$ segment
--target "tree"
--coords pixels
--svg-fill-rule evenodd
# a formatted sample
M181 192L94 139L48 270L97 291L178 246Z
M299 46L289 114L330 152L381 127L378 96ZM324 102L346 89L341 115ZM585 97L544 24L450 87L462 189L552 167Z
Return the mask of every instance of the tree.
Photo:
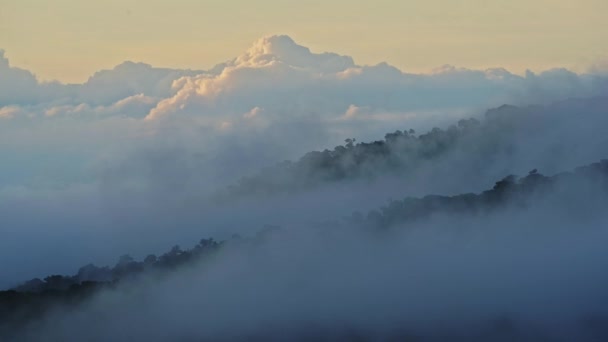
M157 262L158 259L156 255L152 254L149 254L144 260L144 264L149 265L151 265Z
M121 256L120 256L118 261L115 267L120 267L125 266L133 262L134 262L134 260L130 255L126 254L125 254Z

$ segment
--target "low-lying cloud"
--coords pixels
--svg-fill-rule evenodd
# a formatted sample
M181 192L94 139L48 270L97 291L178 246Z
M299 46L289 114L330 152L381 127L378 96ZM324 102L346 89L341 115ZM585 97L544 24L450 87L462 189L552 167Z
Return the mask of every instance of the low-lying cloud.
M84 84L41 83L31 72L10 66L4 52L0 56L0 190L1 233L11 237L0 242L0 259L9 261L0 276L0 287L47 273L69 273L88 262L107 263L121 253L145 254L166 248L166 241L176 238L185 243L203 235L216 235L255 230L267 224L286 224L337 217L384 203L390 197L479 190L508 173L523 173L536 166L544 172L556 172L602 158L607 141L602 138L605 102L596 99L560 103L541 109L543 125L534 126L528 121L506 138L514 147L510 153L488 161L469 157L460 150L432 163L423 164L409 176L333 185L302 194L284 194L274 198L247 198L224 207L208 200L209 196L240 179L284 160L296 160L309 151L331 148L352 137L364 142L383 138L385 133L414 128L420 135L437 126L445 129L462 118L483 117L486 108L508 103L521 104L545 104L571 97L587 97L606 94L607 79L600 73L576 74L562 68L519 76L502 69L472 70L446 66L427 74L411 74L384 63L373 66L357 65L351 57L330 53L314 53L284 35L262 38L240 56L208 70L174 70L130 62L96 73ZM468 143L483 145L487 141L482 137ZM27 258L23 259L24 246L30 246ZM66 246L57 252L57 244Z
M606 338L606 304L605 287L608 280L605 271L608 262L603 242L607 237L608 218L600 205L606 198L605 185L584 180L578 183L568 183L528 202L525 208L516 202L488 214L434 215L428 220L395 225L388 231L365 231L347 224L327 223L322 226L289 226L246 242L237 239L230 242L214 257L165 277L143 278L100 293L75 309L57 309L38 324L29 327L20 338L59 340L124 341L136 339L154 341L179 340L308 340L312 339L349 340L465 340L469 341L510 340L589 341Z

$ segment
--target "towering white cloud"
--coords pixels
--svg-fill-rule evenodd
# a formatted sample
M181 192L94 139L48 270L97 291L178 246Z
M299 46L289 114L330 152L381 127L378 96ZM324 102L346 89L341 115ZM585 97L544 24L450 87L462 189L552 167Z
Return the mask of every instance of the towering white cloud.
M306 47L296 44L293 39L287 36L271 36L262 38L257 41L243 54L232 61L227 65L238 66L264 66L275 63L283 63L291 66L295 68L308 69L316 72L333 73L341 71L354 66L354 62L352 58L347 56L342 56L332 53L323 53L319 54L313 53Z
M504 69L470 70L447 65L438 68L427 74L410 74L384 63L373 66L357 65L351 57L330 53L315 53L286 36L268 36L260 39L242 54L207 71L156 68L143 63L125 62L110 70L99 71L82 84L41 83L28 71L10 66L4 52L0 52L0 108L10 106L12 113L44 114L49 112L62 113L57 108L64 106L86 108L109 107L126 99L141 95L146 97L145 104L151 106L143 116L138 108L135 118L145 116L148 121L170 116L191 115L208 117L219 123L235 119L255 107L264 108L267 118L276 118L309 116L332 118L340 116L352 105L370 108L370 112L402 112L444 109L477 109L507 103L549 102L567 97L595 95L608 90L608 80L600 74L577 74L564 69L555 69L536 74L530 71L524 76L515 75ZM156 104L152 106L150 99L155 99Z
M324 116L337 116L353 104L362 107L366 106L381 111L399 111L428 110L444 108L479 108L507 102L525 103L530 102L548 102L570 96L586 96L598 94L605 90L597 76L576 74L563 69L551 70L537 74L529 71L524 77L513 74L502 68L482 70L470 70L447 65L436 69L431 74L408 74L385 63L372 66L362 66L355 64L352 58L329 53L316 54L297 44L288 36L272 36L261 39L236 59L219 65L210 72L194 76L186 76L174 82L175 95L160 102L146 119L153 120L167 115L182 114L240 113L247 108L262 106L270 113L281 115L296 115L308 111L323 111Z

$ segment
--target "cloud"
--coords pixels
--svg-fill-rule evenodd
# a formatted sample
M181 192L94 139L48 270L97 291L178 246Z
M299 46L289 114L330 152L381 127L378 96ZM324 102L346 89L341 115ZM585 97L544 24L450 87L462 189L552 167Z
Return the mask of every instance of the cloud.
M235 67L239 66L256 67L271 65L277 63L283 63L299 69L308 69L316 72L329 73L339 72L354 66L354 62L352 58L347 56L342 56L332 53L323 53L319 54L313 53L306 47L296 44L291 37L284 36L270 36L262 38L257 41L243 54L227 64Z
M257 106L253 108L248 112L243 115L243 117L246 119L253 119L259 116L263 111L263 109Z
M348 214L353 209L383 202L388 197L432 191L450 192L483 187L508 172L527 172L527 168L538 167L549 172L596 160L606 147L601 129L605 122L594 104L549 106L547 110L563 113L536 138L534 130L526 126L510 137L515 147L507 159L488 162L487 172L479 172L481 162L456 153L436 164L424 165L412 177L417 180L415 187L402 180L348 184L364 195L336 187L291 197L238 204L243 216L234 217L228 209L208 206L207 196L243 177L285 160L296 160L309 151L330 149L350 137L365 142L381 138L388 132L412 128L422 134L436 126L445 128L463 118L483 115L486 108L511 103L546 103L566 97L587 96L605 92L607 82L603 75L577 74L561 69L519 76L502 69L474 70L446 66L427 74L411 74L384 63L371 66L356 64L351 57L330 53L315 53L284 36L270 36L256 42L240 56L208 70L177 70L153 67L143 63L125 62L110 70L99 71L82 84L41 83L31 72L10 66L3 52L0 58L0 212L11 227L0 226L0 232L12 235L13 242L0 242L2 256L14 258L33 235L57 234L53 245L41 238L21 273L3 281L12 282L47 271L67 272L80 264L79 254L105 240L91 261L138 249L143 253L160 246L174 235L197 237L202 232L216 232L239 225L259 227L278 208L294 220L310 217ZM52 253L55 245L77 239L83 246L70 246L63 257ZM483 144L483 137L469 142ZM592 114L583 118L572 113Z
M235 233L250 234L267 224L295 226L347 216L356 210L367 210L384 204L388 198L433 194L452 194L483 190L509 173L524 174L535 167L549 175L606 157L608 139L601 133L606 124L606 98L561 101L548 107L500 107L487 113L493 118L484 130L468 135L443 155L433 160L406 159L406 168L395 175L326 184L320 188L307 185L305 192L240 198L221 204L211 200L211 196L242 177L261 173L274 182L281 182L281 175L264 168L287 159L296 160L313 149L321 150L334 147L326 142L350 136L352 125L378 139L397 129L415 128L419 136L435 125L445 129L458 121L461 112L447 117L443 111L412 114L361 112L356 118L327 125L322 121L296 120L268 121L265 110L252 119L229 120L225 127L198 121L198 117L175 117L165 121L148 121L122 116L111 116L95 120L75 120L72 116L54 117L21 125L0 125L0 155L4 163L0 176L0 215L5 223L0 230L12 239L0 241L0 258L12 265L4 270L0 286L49 273L71 273L85 263L109 264L117 255L128 253L138 257L167 248L167 240L185 245L206 236L225 237ZM388 117L386 126L374 126L375 116ZM57 244L65 246L60 254L55 253ZM27 258L23 259L23 246L28 246ZM404 122L395 128L394 121Z
M66 169L84 169L104 156L123 155L112 143L102 138L109 134L123 146L154 146L158 143L182 145L187 149L201 149L212 155L227 156L220 150L229 145L233 154L252 163L238 169L245 173L263 165L286 159L293 159L310 150L332 147L348 138L357 138L361 141L376 139L395 129L429 130L434 126L445 126L463 117L481 115L486 108L505 103L544 103L563 98L605 93L607 81L601 75L577 74L561 69L518 76L503 69L473 70L444 65L428 74L410 74L384 63L372 66L357 65L351 57L330 53L314 53L286 36L268 36L257 41L241 55L206 71L157 68L143 63L125 62L110 70L99 71L82 84L39 83L31 72L10 66L3 53L0 59L0 110L3 124L0 130L5 155L17 153L7 148L27 148L33 157L48 146L71 151L80 156L65 164ZM266 150L258 159L243 157L248 153L256 154L252 145Z
M21 109L17 106L8 106L0 108L0 119L11 119L20 114L21 113Z
M358 107L354 105L350 105L347 110L342 117L344 119L350 119L354 118L358 115L359 115L362 109L363 108Z
M163 68L156 68L144 63L125 62L110 70L103 70L96 73L87 80L84 84L73 86L75 95L75 100L95 105L107 105L121 100L131 96L135 96L141 94L151 97L168 97L174 94L172 87L175 80L181 77L188 75L193 76L201 73L203 71L187 70L179 70Z
M40 86L36 78L33 74L26 70L10 66L9 61L5 56L5 51L0 49L0 106L7 105L15 105L28 102L33 100L36 101L39 99L39 90Z
M605 320L606 249L603 242L608 235L607 217L601 206L606 194L590 183L579 188L557 189L546 197L537 197L525 208L500 209L484 215L436 215L429 220L400 225L383 232L368 232L346 224L328 223L323 225L289 226L273 233L261 234L251 242L231 241L216 255L202 262L166 275L125 282L98 294L75 309L58 309L39 324L30 326L19 337L23 340L39 340L41 336L54 340L139 340L162 341L179 339L206 340L240 340L255 337L266 340L320 339L343 340L361 339L384 340L397 336L412 336L435 340L458 339L470 341L504 340L593 340L595 333L606 333L603 329L595 330L589 324L591 319Z
M77 105L83 102L91 106L108 105L129 97L141 94L152 97L167 97L173 95L172 86L173 81L185 75L198 75L201 71L156 68L144 63L125 62L110 70L102 70L94 74L84 84L62 84L58 82L39 82L34 74L26 70L10 66L3 50L0 50L0 105L45 106L51 106L59 104Z
M261 39L238 58L217 66L214 71L194 76L186 76L174 82L175 95L162 101L147 115L147 120L154 120L169 115L192 115L239 112L257 106L264 107L268 113L279 115L299 115L303 112L324 108L324 116L337 116L351 105L370 108L376 111L402 112L454 108L476 109L508 102L518 104L533 102L546 103L568 97L597 95L605 92L606 88L600 85L595 76L578 74L562 69L554 69L536 74L530 71L524 77L513 74L502 68L482 70L471 70L448 65L435 69L431 74L408 74L385 63L372 66L360 66L355 64L352 58L328 53L316 54L285 36L274 36Z
M110 70L99 71L82 84L39 83L31 72L10 66L3 52L0 58L0 89L4 90L0 96L0 106L17 106L34 108L34 112L85 112L74 108L84 104L92 109L111 106L134 96L144 96L157 102L152 108L146 108L146 121L155 120L170 116L203 116L219 125L227 118L233 119L256 107L264 108L267 119L281 119L287 116L306 117L322 115L324 119L340 117L351 105L370 108L370 112L411 112L462 109L473 111L506 103L520 104L547 103L567 97L592 96L607 92L608 82L601 74L576 74L564 69L556 69L538 73L529 72L523 77L501 68L474 70L445 65L427 74L411 74L384 63L371 66L357 65L351 57L330 53L315 53L286 36L268 36L260 39L239 56L208 70L177 70L153 67L145 63L125 62ZM133 116L138 118L143 115L139 112ZM125 108L119 110L124 113L130 110Z

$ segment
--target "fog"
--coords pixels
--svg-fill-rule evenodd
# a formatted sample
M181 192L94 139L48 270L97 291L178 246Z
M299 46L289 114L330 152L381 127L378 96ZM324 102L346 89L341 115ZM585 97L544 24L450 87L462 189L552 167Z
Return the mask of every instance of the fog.
M300 146L314 145L319 137L330 136L319 124L309 126L293 123L254 133L247 131L234 135L209 136L207 131L187 125L167 128L156 135L147 136L143 133L135 142L112 139L113 125L109 129L107 147L118 146L113 152L96 154L96 159L79 168L66 168L75 158L90 159L89 151L77 152L52 145L61 134L47 145L37 144L21 154L12 148L2 175L8 179L0 195L3 234L10 237L1 241L0 256L6 261L0 278L3 288L48 273L70 274L86 263L112 264L118 255L128 253L139 257L166 249L169 241L186 245L203 237L213 236L219 238L258 230L267 224L281 225L340 218L358 210L369 210L384 204L388 199L431 194L453 194L482 191L507 174L524 174L535 168L546 174L557 173L604 158L608 145L603 129L607 123L605 98L560 102L540 108L504 108L499 110L504 120L495 120L480 130L466 135L445 152L429 159L408 156L407 167L398 172L376 171L371 163L372 176L306 186L300 191L290 191L293 182L285 184L285 191L267 195L251 195L232 197L229 201L215 202L212 197L242 177L261 173L265 179L278 179L273 172L262 170L288 156ZM421 134L425 133L423 126L407 120L400 127L415 127ZM456 122L450 116L442 129ZM476 114L482 124L489 120L482 115ZM73 149L88 149L86 145L80 144ZM17 178L26 178L28 183L16 182ZM44 172L43 179L35 177L38 172ZM104 139L88 134L89 139ZM290 141L287 148L280 140ZM293 154L294 161L302 154ZM33 139L40 138L34 131Z
M597 66L582 75L560 68L518 76L500 68L473 70L444 66L425 74L411 74L384 63L373 66L357 65L351 56L312 52L285 35L261 38L243 54L210 70L172 70L131 62L95 73L85 84L40 83L31 72L12 67L0 50L0 289L11 288L27 280L54 274L73 275L83 264L112 265L126 252L141 261L149 253L159 254L176 244L189 248L202 238L229 240L217 255L162 277L146 276L119 283L115 289L102 291L75 308L55 310L16 335L18 340L137 340L326 339L383 339L399 337L476 340L495 338L586 340L606 333L594 327L605 322L605 257L602 246L608 232L608 218L601 208L606 202L604 183L569 184L536 198L525 206L510 203L491 213L441 214L379 232L361 227L350 220L354 212L366 213L408 196L451 195L482 192L510 174L523 175L534 169L548 176L607 158L608 78ZM278 231L263 234L270 227L281 227ZM399 130L398 139L386 134ZM230 238L235 234L245 237L243 241Z
M438 213L427 220L394 226L388 231L366 231L343 222L304 226L296 225L255 237L252 241L232 240L215 256L161 278L142 278L101 293L74 309L57 309L40 323L29 327L21 338L56 340L126 341L284 339L373 340L417 338L424 340L594 340L607 338L603 323L607 319L605 290L608 280L605 270L608 265L604 243L608 235L608 218L602 208L607 198L605 188L592 181L563 183L549 192L533 196L523 208L515 202L490 213L445 215Z

